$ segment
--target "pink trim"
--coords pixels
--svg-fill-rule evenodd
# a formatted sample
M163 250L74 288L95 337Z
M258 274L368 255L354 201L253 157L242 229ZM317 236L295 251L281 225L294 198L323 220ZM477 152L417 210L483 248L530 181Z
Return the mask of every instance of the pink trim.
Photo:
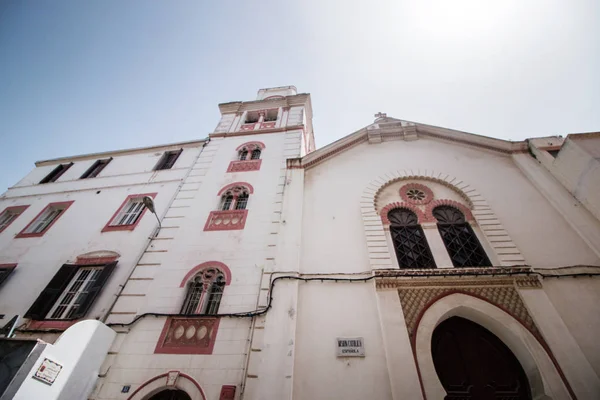
M77 257L76 261L76 265L84 265L103 264L107 264L115 261L120 257L116 256L113 256L109 257L105 257L85 258Z
M274 121L270 121L268 122L264 122L260 124L260 128L258 129L267 129L274 128L276 124L276 122Z
M234 400L237 386L233 385L223 385L221 389L219 400Z
M247 209L243 210L211 211L204 227L204 231L212 231L235 230L240 230L244 229L247 217L248 211ZM237 221L233 220L237 219Z
M225 192L231 188L237 186L242 186L247 188L249 192L249 194L253 194L254 191L253 186L246 182L235 182L225 186L219 191L217 195L220 196Z
M136 394L142 390L146 386L155 381L163 378L168 377L168 373L164 373L156 376L148 380L141 385L126 399L128 400L132 400ZM183 373L179 373L179 377L183 377L187 379L193 383L199 391L203 397L203 398L199 400L205 400L206 397L200 385L193 378L188 375ZM173 370L168 372L174 372ZM165 386L166 388L166 381Z
M254 123L249 123L245 124L242 124L240 128L241 131L250 131L254 130L256 124Z
M12 220L9 224L2 228L0 228L0 233L2 232L12 224L15 220L19 218L22 213L30 206L28 205L23 205L19 206L14 206L6 207L0 214L0 216L4 214L5 212L10 211L14 211L18 212L18 213L17 217Z
M127 197L105 225L101 232L119 231L128 230L130 231L135 229L135 227L139 224L147 210L145 206L141 214L133 224L125 225L114 226L110 226L110 224L131 198L149 196L154 199L158 193L154 193L134 194L127 196Z
M212 354L218 330L220 319L213 317L191 318L168 317L160 336L154 351L154 354ZM187 343L174 345L172 344L165 346L165 341L173 322L184 321L179 323L185 326L185 320L189 324L191 320L195 322L204 320L214 320L213 324L210 331L205 334L212 335L208 339L208 344L205 346L201 346L199 342L194 343L195 336L192 336L192 339ZM181 339L186 337L185 332ZM202 341L207 339L198 339Z
M430 203L426 207L425 212L427 219L431 222L437 222L436 218L434 217L432 213L435 208L439 206L445 205L454 207L460 210L464 215L466 220L470 222L474 222L475 220L469 208L462 204L456 201L447 199L439 199L441 200L436 200Z
M243 144L242 144L236 148L236 151L238 151L244 147L252 146L256 146L260 148L262 150L266 148L265 144L263 142L257 141L250 141L252 142L247 142Z
M415 206L407 203L401 202L396 202L386 205L380 212L380 216L384 225L390 225L390 222L387 216L390 211L397 208L402 208L407 209L413 212L417 215L419 224L426 222L431 222L427 218L426 214L421 210Z
M239 172L256 171L260 170L262 162L262 158L257 160L231 161L228 167L227 172Z
M194 276L201 271L212 267L216 267L220 269L225 275L226 281L226 285L229 285L231 282L231 272L229 268L223 263L218 261L209 261L198 265L191 269L185 276L181 282L180 287L181 288L185 287L186 283Z
M429 203L433 200L434 196L432 190L428 187L424 185L417 183L408 183L400 188L399 194L402 199L406 202L410 204L419 205L424 205ZM407 191L411 189L415 189L420 190L425 193L425 198L421 200L414 200L408 197Z
M73 201L68 201L64 202L54 202L49 204L37 214L35 218L31 220L31 222L18 234L14 237L19 238L40 237L44 235L65 213L70 206L75 202ZM24 233L48 208L55 206L62 206L63 204L65 207L62 213L49 224L42 232L36 233Z
M573 399L577 399L577 398L563 372L551 349L542 337L533 332L522 320L500 305L493 302L477 294L469 293L456 289L451 289L433 298L420 312L415 323L414 334L411 339L414 359L416 365L424 400L427 400L425 393L423 382L416 352L416 343L418 328L422 318L427 310L435 303L443 298L453 294L462 294L482 300L500 309L509 315L522 325L525 329L531 333L533 337L537 340L547 353Z
M67 329L79 321L80 320L42 320L40 321L32 320L27 324L27 329L52 329L65 330Z

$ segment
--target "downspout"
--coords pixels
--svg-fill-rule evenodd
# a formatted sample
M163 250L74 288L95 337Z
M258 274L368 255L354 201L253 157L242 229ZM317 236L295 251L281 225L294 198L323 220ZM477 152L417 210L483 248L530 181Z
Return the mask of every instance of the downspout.
M154 239L158 235L162 221L166 215L180 191L183 185L189 176L193 167L198 160L207 144L211 141L209 136L204 142L198 154L192 163L190 167L180 182L161 217L158 220L158 226L154 228L154 233L149 236L145 245L133 264L126 279L123 284L119 285L119 288L112 303L100 320L101 322L105 323L117 302L125 287L127 282L129 281L135 271L136 267Z

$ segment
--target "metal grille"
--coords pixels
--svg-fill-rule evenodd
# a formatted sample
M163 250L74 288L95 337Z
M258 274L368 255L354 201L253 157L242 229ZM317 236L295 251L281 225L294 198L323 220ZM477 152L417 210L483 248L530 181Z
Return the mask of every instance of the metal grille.
M438 229L453 263L454 267L478 267L491 266L491 263L470 225L465 219L464 215L456 208L448 206L438 206L433 211L433 215L438 221Z
M217 314L220 302L223 294L224 282L216 281L211 285L206 303L206 308L205 313L209 315L213 315Z
M69 319L76 312L82 301L88 293L90 288L95 282L102 271L102 267L86 267L79 269L67 288L62 294L59 299L51 310L48 315L48 319Z
M244 149L240 151L238 157L239 160L242 161L246 160L248 153L249 152L245 149Z
M48 227L64 210L61 208L49 208L27 229L26 233L40 233L45 231Z
M231 195L227 195L222 198L221 210L224 211L226 211L230 209L233 202L233 196Z
M251 154L251 160L255 160L260 159L261 151L260 149L254 149Z
M390 230L395 250L400 268L435 268L436 265L421 226L417 224L418 218L412 211L404 209L394 209L387 214L391 224Z
M199 276L191 284L188 289L188 292L181 311L182 314L192 314L196 313L199 306L203 290L203 283Z
M136 198L130 200L116 217L111 224L111 226L131 225L135 223L145 208L142 198Z
M236 210L245 210L248 202L249 196L247 193L243 193L239 195L236 202L235 207Z

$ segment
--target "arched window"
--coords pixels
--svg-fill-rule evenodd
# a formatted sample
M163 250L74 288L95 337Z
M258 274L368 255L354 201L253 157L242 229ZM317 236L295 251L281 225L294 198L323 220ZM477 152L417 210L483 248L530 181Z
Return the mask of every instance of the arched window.
M226 191L221 198L220 209L221 211L236 210L242 210L246 209L248 203L249 197L249 192L247 188L240 186L234 186Z
M244 148L238 152L238 160L243 161L245 161L247 158L248 154L248 150L245 148Z
M432 214L436 218L438 229L455 268L456 267L475 267L492 266L484 250L471 227L460 210L452 206L442 205L433 209Z
M251 156L251 160L255 160L260 159L261 154L261 150L258 148L254 148L256 149L252 150Z
M213 315L217 314L226 281L224 273L217 268L207 268L190 280L188 285L186 297L181 310L181 314L202 314Z
M390 222L390 232L400 268L435 268L436 265L424 234L423 230L419 224L417 215L410 210L403 208L397 208L392 210L388 213L387 217Z

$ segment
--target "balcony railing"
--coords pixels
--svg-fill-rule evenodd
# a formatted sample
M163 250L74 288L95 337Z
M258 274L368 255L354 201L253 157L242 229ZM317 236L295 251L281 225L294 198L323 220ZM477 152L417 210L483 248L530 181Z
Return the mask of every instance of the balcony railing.
M209 216L203 231L237 230L244 229L247 217L248 210L228 210L226 211L212 211Z
M202 318L171 317L167 319L154 353L171 354L211 354L213 349L219 323L219 319L210 317Z
M262 159L256 160L231 161L227 170L227 172L236 172L255 171L259 170L261 165Z

